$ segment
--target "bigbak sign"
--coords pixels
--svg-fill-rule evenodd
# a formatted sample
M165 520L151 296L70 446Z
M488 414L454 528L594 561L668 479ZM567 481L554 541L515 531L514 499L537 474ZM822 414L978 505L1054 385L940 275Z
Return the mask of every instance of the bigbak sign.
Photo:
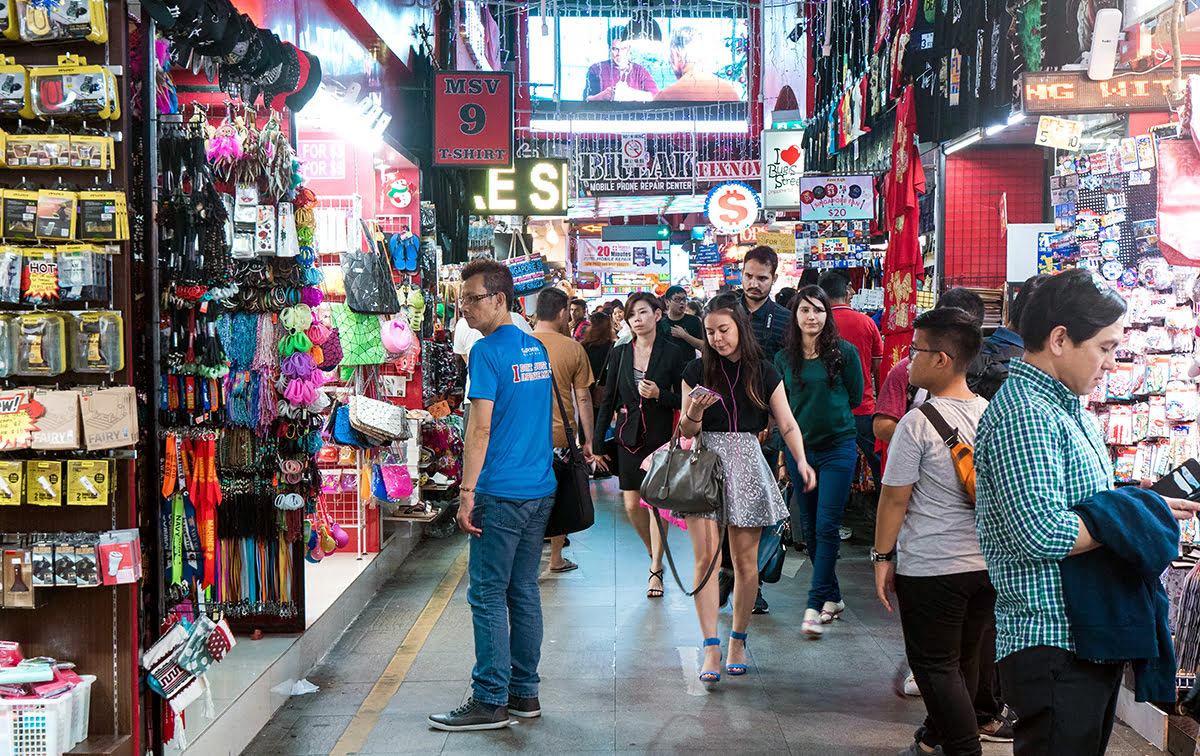
M764 130L761 134L762 156L762 200L764 209L798 209L801 205L800 197L801 193L800 182L803 175L803 153L800 147L800 141L804 132L796 130Z
M619 144L613 150L605 150L601 144L594 150L583 149L575 153L574 160L578 191L581 196L672 194L692 193L695 182L696 157L694 150L650 149L645 153L645 159L637 162L626 159Z
M480 214L496 214L542 216L565 215L567 210L567 161L563 159L543 158L520 158L515 160L514 168L496 168L478 173L473 182L472 207L473 211Z
M452 71L434 73L434 147L433 164L439 166L478 167L511 167L513 158L513 74L508 72L483 72Z
M806 176L801 179L800 211L801 221L850 220L869 220L873 218L875 209L874 194L874 177L870 175L840 176L818 176Z

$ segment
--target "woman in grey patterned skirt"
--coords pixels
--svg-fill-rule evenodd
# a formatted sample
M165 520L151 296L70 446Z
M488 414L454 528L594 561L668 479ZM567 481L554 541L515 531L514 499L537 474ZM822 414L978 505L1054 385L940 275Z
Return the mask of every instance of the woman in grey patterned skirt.
M709 302L704 323L707 337L702 358L691 362L683 373L683 412L680 422L680 435L689 438L700 434L705 445L720 456L726 476L726 509L709 516L688 516L687 520L695 557L695 581L700 582L720 545L720 525L727 525L735 578L733 593L733 619L726 671L732 676L746 673L746 632L758 585L757 553L761 531L789 515L757 440L757 434L767 428L769 416L774 418L788 447L797 459L804 460L802 435L790 411L779 373L764 357L755 339L748 315L736 295L720 295ZM717 634L718 590L716 580L709 580L694 598L704 637L705 659L699 679L710 684L719 680L720 650ZM806 463L799 472L805 485L811 489L817 479ZM688 396L696 386L707 388L709 393Z

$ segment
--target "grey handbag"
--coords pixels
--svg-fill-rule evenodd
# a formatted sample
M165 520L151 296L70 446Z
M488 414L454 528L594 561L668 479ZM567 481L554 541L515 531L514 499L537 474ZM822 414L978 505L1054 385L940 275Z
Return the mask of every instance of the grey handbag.
M641 486L641 498L652 506L684 514L708 514L723 508L725 501L725 473L718 453L706 449L701 433L690 451L679 447L678 429L672 437L669 447L653 453L650 466Z

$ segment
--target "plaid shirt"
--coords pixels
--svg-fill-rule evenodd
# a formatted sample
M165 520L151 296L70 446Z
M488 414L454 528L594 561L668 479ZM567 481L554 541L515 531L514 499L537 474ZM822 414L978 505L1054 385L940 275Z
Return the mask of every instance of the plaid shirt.
M1011 361L1009 376L980 419L974 452L977 475L977 528L982 552L986 558L992 583L996 587L997 660L1028 647L1046 645L1074 651L1060 574L1060 561L1068 556L1078 536L1079 519L1069 509L1097 492L1113 488L1112 464L1096 421L1083 410L1081 399L1050 375L1021 361Z

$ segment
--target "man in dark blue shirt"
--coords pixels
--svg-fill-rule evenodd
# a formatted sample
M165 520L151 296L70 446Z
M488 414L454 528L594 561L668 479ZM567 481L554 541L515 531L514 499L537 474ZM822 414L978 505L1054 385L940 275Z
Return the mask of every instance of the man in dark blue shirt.
M783 346L791 311L771 299L771 291L778 278L778 255L769 247L760 245L747 252L743 262L742 278L744 306L750 315L753 331L767 361L773 361L776 354Z
M460 306L469 325L485 336L473 346L469 365L471 384L471 421L467 432L458 521L460 528L470 535L468 599L474 619L475 662L471 698L457 710L428 717L433 728L450 731L507 728L510 714L522 717L540 717L538 664L544 627L537 578L545 529L557 486L552 467L551 407L552 373L547 352L538 340L513 326L509 313L514 295L513 279L506 265L482 258L464 266Z

